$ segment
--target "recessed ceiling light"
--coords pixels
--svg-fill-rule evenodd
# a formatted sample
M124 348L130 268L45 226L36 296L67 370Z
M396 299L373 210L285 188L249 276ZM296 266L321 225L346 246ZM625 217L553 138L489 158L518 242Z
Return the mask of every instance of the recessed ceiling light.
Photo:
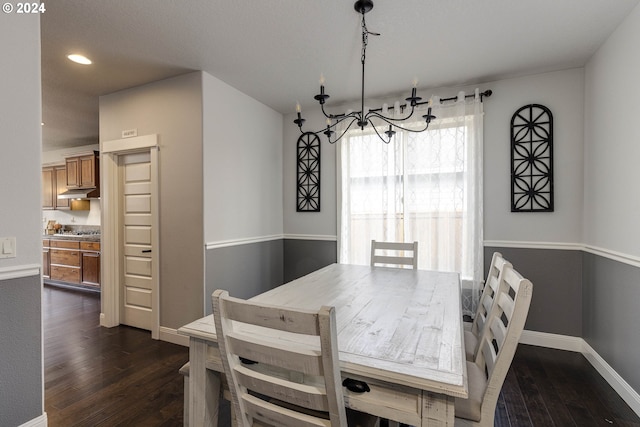
M72 61L80 64L87 65L92 64L92 61L86 57L82 55L76 54L71 54L66 57Z

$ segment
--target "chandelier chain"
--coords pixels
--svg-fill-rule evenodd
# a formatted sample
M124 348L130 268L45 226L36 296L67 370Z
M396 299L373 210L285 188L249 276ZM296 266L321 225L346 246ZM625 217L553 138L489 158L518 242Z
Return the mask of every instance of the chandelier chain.
M366 59L366 49L368 42L368 31L366 25L364 12L362 15L362 20L361 24L362 28L362 47L361 62L364 66Z

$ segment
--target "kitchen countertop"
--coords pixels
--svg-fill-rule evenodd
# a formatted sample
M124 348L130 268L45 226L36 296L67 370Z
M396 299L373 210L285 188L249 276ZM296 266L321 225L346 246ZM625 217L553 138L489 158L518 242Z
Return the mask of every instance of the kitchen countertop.
M101 238L102 237L98 234L72 235L70 234L57 234L49 235L45 234L41 237L44 239L59 240L74 240L81 241L100 242Z

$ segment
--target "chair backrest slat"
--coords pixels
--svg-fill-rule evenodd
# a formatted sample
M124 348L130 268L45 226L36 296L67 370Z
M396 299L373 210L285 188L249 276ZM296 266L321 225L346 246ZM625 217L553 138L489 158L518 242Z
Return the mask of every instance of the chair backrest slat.
M234 410L240 424L245 427L251 427L254 421L286 427L315 426L346 426L346 412L344 407L339 366L335 309L331 307L322 307L319 311L299 310L256 303L230 297L227 291L217 290L212 295L214 317L222 361L233 400Z
M250 324L283 331L311 335L319 335L318 316L317 312L305 310L293 310L280 307L256 304L251 302L232 298L228 298L225 303L226 313L226 318L243 323Z
M282 408L277 411L273 411L272 404L256 397L251 395L244 395L242 401L245 408L252 418L259 419L269 425L276 426L314 427L328 427L332 426L330 420L326 420L299 412L286 408Z
M310 349L303 346L298 349L294 346L290 349L285 350L275 347L272 341L258 342L261 338L254 336L235 336L229 333L227 341L229 347L229 351L238 356L251 361L256 362L300 372L304 374L319 376L323 375L322 356L319 348L316 350Z
M240 365L236 367L236 374L240 382L245 385L248 389L263 395L272 395L279 396L279 401L286 397L288 403L313 410L329 412L329 407L325 389L323 384L313 384L297 383L287 378L283 375L284 371L276 372L271 372L268 374L251 369L251 365L247 366ZM291 393L292 388L296 393Z
M417 269L418 248L418 242L409 243L395 242L383 242L372 240L371 243L371 266L382 264L386 266L412 266L414 270ZM378 251L386 251L386 254L378 254ZM394 252L392 254L388 253L390 251Z

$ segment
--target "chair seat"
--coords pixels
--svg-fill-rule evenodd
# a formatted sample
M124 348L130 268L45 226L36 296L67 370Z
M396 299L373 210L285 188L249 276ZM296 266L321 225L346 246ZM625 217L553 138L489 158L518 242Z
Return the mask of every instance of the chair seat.
M466 359L468 361L473 361L474 352L476 348L478 343L478 337L469 330L464 330L464 339Z
M469 390L469 395L468 399L459 398L455 398L455 417L476 421L480 421L481 417L481 407L484 393L486 389L487 381L486 376L484 371L474 363L466 361Z

